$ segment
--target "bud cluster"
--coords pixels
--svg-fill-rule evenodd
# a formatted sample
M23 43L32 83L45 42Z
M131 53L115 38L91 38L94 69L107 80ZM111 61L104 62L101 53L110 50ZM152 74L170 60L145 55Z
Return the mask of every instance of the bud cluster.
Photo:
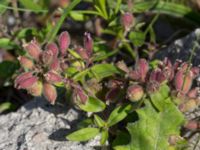
M194 80L198 77L200 72L200 68L198 67L194 67L188 63L177 60L173 66L171 62L167 57L163 61L159 61L156 66L157 67L150 67L149 63L144 59L139 59L136 63L133 69L127 66L126 65L126 64L121 61L116 64L119 69L125 72L125 73L128 78L127 97L130 101L136 101L141 100L145 92L150 93L154 92L158 90L161 84L166 83L168 84L171 89L172 93L175 93L175 96L181 99L180 109L186 112L189 108L193 107L197 107L199 104L198 96L199 87L193 87L194 85ZM186 104L185 100L187 100Z
M20 75L17 76L15 80L15 87L18 89L24 89L28 91L31 95L36 96L40 96L43 94L48 101L52 104L54 104L56 100L57 96L56 85L59 83L65 83L66 79L66 75L64 73L69 66L70 65L77 65L77 62L71 63L71 60L76 60L69 52L69 48L71 41L69 34L66 30L59 35L58 40L58 44L54 43L48 43L43 51L42 47L35 39L28 43L23 46L27 53L23 56L19 56L18 59L23 70ZM80 47L76 49L77 53L79 54L83 61L87 63L91 63L91 57L93 49L93 41L89 33L85 33L84 38L84 48ZM76 92L80 93L80 90L75 90ZM78 63L77 69L80 68Z

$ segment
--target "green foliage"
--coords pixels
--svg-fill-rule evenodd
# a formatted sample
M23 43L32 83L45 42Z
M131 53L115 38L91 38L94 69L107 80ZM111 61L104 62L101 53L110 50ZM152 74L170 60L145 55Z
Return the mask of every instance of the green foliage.
M99 129L97 128L85 128L81 129L70 134L66 137L68 140L75 141L86 141L93 138L97 135L99 134Z
M93 97L89 97L88 102L87 100L86 104L80 104L79 107L83 110L87 112L99 112L104 110L106 106L102 101L98 99Z
M88 74L91 78L94 77L100 80L107 77L111 76L115 74L119 74L120 72L114 65L110 64L98 64L96 65L92 66L94 67L88 68L88 69L81 72L77 74L73 77L74 80L79 81L83 80Z
M0 78L4 78L3 79L11 77L12 74L13 76L13 74L19 67L17 63L16 62L8 61L2 61L4 62L0 63Z
M170 145L169 146L168 140L171 135L179 135L180 133L180 128L182 124L183 126L184 121L184 117L180 111L177 108L174 103L173 103L171 98L159 97L153 97L154 101L156 101L158 107L155 108L153 104L150 101L146 100L144 108L136 110L139 117L139 119L137 122L128 124L127 128L131 136L131 141L129 145L123 146L115 147L116 150L120 150L123 148L129 150L147 150L145 149L152 150L163 150L168 149ZM161 107L163 109L158 111L156 110ZM162 88L166 90L166 88L165 84ZM166 93L162 93L167 95L168 91L167 90Z
M116 124L125 118L132 109L132 107L129 103L129 105L120 106L114 109L110 115L108 119L107 123L109 127L114 125Z

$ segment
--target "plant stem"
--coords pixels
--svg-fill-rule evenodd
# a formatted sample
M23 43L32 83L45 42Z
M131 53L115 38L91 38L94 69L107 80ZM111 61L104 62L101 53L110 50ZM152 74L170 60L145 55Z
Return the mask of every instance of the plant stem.
M50 33L48 39L47 37L48 41L49 42L53 41L59 30L65 19L73 8L82 1L80 0L75 0L71 2L69 6L65 8L63 13L59 20L55 26L55 27Z

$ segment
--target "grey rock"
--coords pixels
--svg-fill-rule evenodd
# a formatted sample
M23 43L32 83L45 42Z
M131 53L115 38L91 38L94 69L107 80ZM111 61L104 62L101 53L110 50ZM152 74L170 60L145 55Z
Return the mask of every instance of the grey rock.
M169 46L160 50L155 54L154 58L160 59L164 59L164 57L167 57L171 59L173 63L177 59L179 59L184 61L188 61L190 58L191 54L192 54L192 63L194 65L200 65L200 29L196 29L195 31L185 37L184 37L181 39L179 39L174 42ZM193 51L194 49L194 51L193 55L192 53Z
M73 108L68 108L65 106L52 106L42 98L38 98L40 99L35 99L26 104L22 107L16 112L10 113L6 115L0 115L0 150L94 150L93 146L98 146L98 137L86 143L83 143L67 141L65 138L66 135L74 130L76 126L78 120L84 117L79 111Z

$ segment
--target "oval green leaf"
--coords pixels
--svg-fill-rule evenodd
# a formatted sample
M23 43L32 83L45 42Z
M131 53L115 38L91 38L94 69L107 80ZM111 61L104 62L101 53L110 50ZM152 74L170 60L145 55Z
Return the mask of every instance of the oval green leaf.
M106 106L105 103L104 103L100 100L96 98L92 97L89 97L87 102L85 103L87 104L82 104L78 106L83 110L87 112L99 112L104 110Z
M108 119L107 123L109 127L114 125L116 124L125 118L132 109L132 107L129 103L129 105L120 106L113 110L111 114Z
M72 141L85 141L89 140L93 138L98 134L99 134L99 129L97 128L85 128L81 129L72 133L65 137L69 140Z

